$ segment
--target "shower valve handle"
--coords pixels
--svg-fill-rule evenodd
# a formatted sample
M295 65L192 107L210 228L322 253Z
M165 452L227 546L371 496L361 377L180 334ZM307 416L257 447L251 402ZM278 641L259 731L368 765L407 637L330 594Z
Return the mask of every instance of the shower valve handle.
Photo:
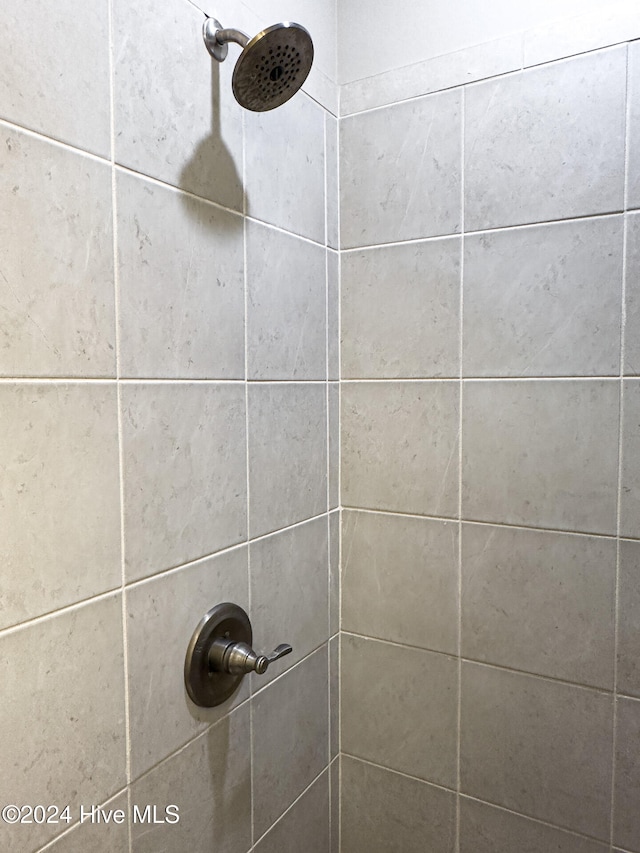
M280 644L268 655L256 653L248 643L238 642L225 638L217 638L212 642L208 657L210 668L213 672L226 673L233 675L242 675L254 672L258 674L265 674L270 664L293 651L290 644Z

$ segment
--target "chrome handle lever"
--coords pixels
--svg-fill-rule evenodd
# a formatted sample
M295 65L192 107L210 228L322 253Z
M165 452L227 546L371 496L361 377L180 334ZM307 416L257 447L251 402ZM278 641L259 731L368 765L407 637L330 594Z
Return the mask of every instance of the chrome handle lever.
M292 652L292 647L288 644L281 644L269 655L259 654L254 651L248 643L238 642L224 638L217 638L211 645L209 653L209 664L212 672L225 673L233 675L242 675L254 672L258 674L264 674L271 663Z

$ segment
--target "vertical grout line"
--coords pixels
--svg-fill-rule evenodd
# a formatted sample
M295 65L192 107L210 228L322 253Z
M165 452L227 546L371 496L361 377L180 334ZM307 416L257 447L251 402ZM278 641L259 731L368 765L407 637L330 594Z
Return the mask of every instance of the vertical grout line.
M249 371L248 348L248 300L247 230L246 159L246 120L245 111L241 110L242 136L243 235L243 272L244 294L244 373L245 407L245 451L246 473L246 520L247 558L247 589L249 614L251 615L252 607L250 510L249 423ZM251 846L253 850L255 839L254 810L254 721L253 698L253 682L250 677L249 721L250 727L250 780L250 804Z
M338 469L337 473L338 487L338 564L337 568L338 600L338 710L337 716L338 734L338 851L342 851L342 635L342 504L342 339L342 258L341 235L341 127L340 110L341 88L338 85L338 96L339 106L336 121L336 207L337 229L337 313L338 399Z
M626 60L625 125L624 170L624 207L623 229L620 333L619 420L618 443L618 471L616 517L616 556L614 622L613 696L613 728L612 739L610 829L609 848L612 853L614 848L615 810L615 788L617 765L616 757L618 728L617 724L618 710L618 664L620 581L621 523L623 446L624 385L626 325L626 297L628 218L628 202L630 111L630 51L627 43Z
M124 477L123 425L122 410L121 380L120 301L120 283L118 253L118 235L117 194L115 160L115 104L114 23L113 0L108 1L109 42L109 90L110 112L110 149L112 212L112 234L114 294L116 391L118 450L120 521L121 575L121 607L123 654L124 704L125 734L125 767L129 816L131 813L131 730L129 684L129 663L128 650L126 572L125 551ZM130 817L127 823L129 853L133 851L132 827Z
M461 740L462 671L462 469L463 449L462 445L463 407L463 393L464 389L463 374L464 264L465 230L465 209L464 202L465 180L465 117L466 87L461 87L461 176L460 199L461 221L460 256L459 330L459 406L458 429L458 550L457 558L458 580L457 632L458 680L456 750L456 776L455 847L456 853L460 852L460 838Z

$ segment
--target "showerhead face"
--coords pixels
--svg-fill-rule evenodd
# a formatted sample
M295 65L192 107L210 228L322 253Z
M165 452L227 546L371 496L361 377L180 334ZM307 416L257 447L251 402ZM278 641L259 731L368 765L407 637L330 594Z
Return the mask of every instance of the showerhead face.
M247 109L258 112L271 110L285 103L300 89L307 77L312 66L314 51L312 40L306 29L299 24L287 22L273 25L260 32L246 44L234 68L232 83L233 93L240 104Z

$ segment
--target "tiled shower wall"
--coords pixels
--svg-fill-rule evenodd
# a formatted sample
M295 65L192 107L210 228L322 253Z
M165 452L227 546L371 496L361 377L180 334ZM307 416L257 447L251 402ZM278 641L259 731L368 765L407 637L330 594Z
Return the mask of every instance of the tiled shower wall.
M380 81L359 84L363 112L340 119L342 376L342 644L341 653L342 853L515 853L640 851L640 463L640 202L640 42L634 42L522 70L520 53L511 73L461 86L470 67L449 68L449 89L366 111Z
M306 93L264 117L246 114L231 96L232 60L220 68L211 62L201 40L203 13L187 0L64 1L48 12L39 32L39 6L11 1L4 4L0 94L0 426L2 583L0 601L0 800L3 804L68 806L75 824L82 804L116 808L180 806L177 825L0 824L0 847L9 853L96 851L148 853L273 853L285 850L326 853L330 844L330 799L337 796L337 727L334 717L337 668L337 377L337 120ZM205 610L226 599L247 607L253 619L255 645L264 650L289 640L295 651L219 709L198 709L187 700L181 676L188 640Z

